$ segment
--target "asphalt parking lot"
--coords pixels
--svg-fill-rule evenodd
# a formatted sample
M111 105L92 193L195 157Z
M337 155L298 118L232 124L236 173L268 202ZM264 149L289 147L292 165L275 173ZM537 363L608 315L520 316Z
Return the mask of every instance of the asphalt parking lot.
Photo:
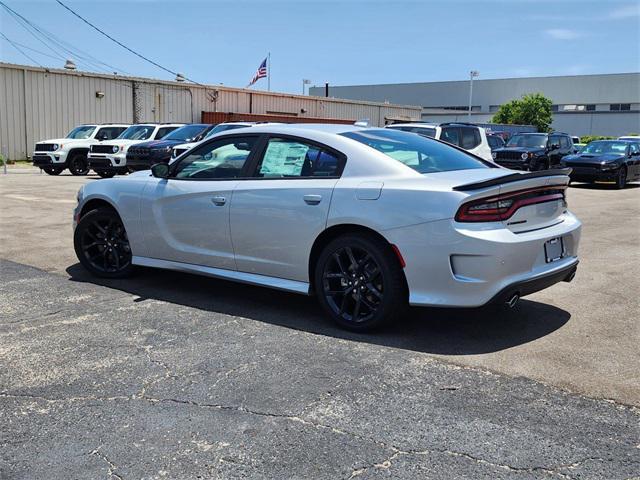
M312 298L177 273L143 270L127 281L99 281L88 276L78 264L71 243L71 212L78 187L99 177L46 176L28 168L0 177L1 220L0 349L0 478L453 478L452 471L460 478L638 478L640 470L640 327L640 187L617 191L608 186L572 185L568 205L584 222L577 279L525 298L514 311L499 316L485 311L413 309L401 324L372 335L350 334L337 329L325 319Z

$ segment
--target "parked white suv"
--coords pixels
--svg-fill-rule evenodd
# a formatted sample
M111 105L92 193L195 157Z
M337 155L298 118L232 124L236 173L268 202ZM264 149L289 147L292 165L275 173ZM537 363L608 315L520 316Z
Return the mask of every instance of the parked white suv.
M445 141L464 149L473 154L489 161L493 161L491 153L491 148L488 142L485 129L473 124L458 122L438 124L434 124L415 122L417 123L406 123L389 125L385 128L398 129Z
M130 146L146 141L153 140L159 140L176 129L185 125L181 123L160 124L154 123L146 123L132 125L122 132L120 136L113 140L91 145L88 157L89 168L93 170L100 176L104 178L108 178L112 177L116 174L124 174L128 172L126 165L126 154Z
M197 144L221 132L235 129L248 127L258 125L278 125L281 123L273 122L225 122L217 125L199 142L191 142L177 145L173 147L170 163L176 158Z
M85 124L76 127L63 138L53 139L37 142L32 158L33 165L39 167L49 175L59 175L66 167L74 175L86 175L89 171L87 156L90 146L106 140L116 139L130 124Z

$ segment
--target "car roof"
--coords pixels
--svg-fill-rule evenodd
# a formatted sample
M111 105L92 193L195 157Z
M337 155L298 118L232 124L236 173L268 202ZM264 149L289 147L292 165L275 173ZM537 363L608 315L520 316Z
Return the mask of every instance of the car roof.
M411 123L398 123L386 126L387 128L400 127L416 127L433 128L437 127L440 125L429 123L413 123L409 122Z
M221 132L216 135L236 134L246 132L256 133L265 132L271 133L294 134L298 133L302 135L309 132L317 132L339 134L352 131L356 131L372 127L362 127L351 124L319 124L311 123L307 124L301 123L293 124L266 124L254 125L249 127Z

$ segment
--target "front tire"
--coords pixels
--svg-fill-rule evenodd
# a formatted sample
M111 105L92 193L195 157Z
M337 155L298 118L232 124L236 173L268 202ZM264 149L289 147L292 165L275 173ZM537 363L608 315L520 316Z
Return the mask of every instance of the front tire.
M60 174L64 169L65 168L55 167L43 167L42 170L49 175L56 176Z
M117 212L110 208L103 207L92 211L83 216L77 226L74 233L74 249L81 264L93 275L104 278L121 278L130 276L133 270L131 250L125 228Z
M83 176L88 174L90 170L88 164L86 157L81 153L77 153L72 155L68 162L68 168L72 175L77 176Z
M316 263L314 279L315 290L319 301L323 308L334 321L342 327L354 331L369 331L399 319L408 305L408 298L406 284L400 263L390 247L385 241L371 235L355 234L347 234L334 239L323 249Z
M627 171L625 166L622 166L619 170L618 174L616 178L616 189L623 189L626 187L627 179Z

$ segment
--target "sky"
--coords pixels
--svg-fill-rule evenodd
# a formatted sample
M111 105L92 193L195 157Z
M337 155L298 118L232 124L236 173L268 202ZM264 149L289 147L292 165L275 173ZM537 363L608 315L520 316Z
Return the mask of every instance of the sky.
M345 85L459 80L467 79L472 69L480 72L480 78L498 78L631 72L640 72L640 1L525 0L367 0L157 0L61 0L73 10L127 46L172 71L179 72L200 83L245 87L266 55L271 52L271 91L302 93L302 79L310 79L312 85ZM0 0L77 54L73 56L48 40L41 43L0 6L0 31L32 58L28 59L0 36L0 61L60 68L66 58L73 58L80 70L97 71L96 65L84 64L78 55L90 54L123 74L173 80L175 76L135 56L89 27L53 0ZM267 90L267 80L262 78L252 89ZM113 68L97 65L111 72Z

